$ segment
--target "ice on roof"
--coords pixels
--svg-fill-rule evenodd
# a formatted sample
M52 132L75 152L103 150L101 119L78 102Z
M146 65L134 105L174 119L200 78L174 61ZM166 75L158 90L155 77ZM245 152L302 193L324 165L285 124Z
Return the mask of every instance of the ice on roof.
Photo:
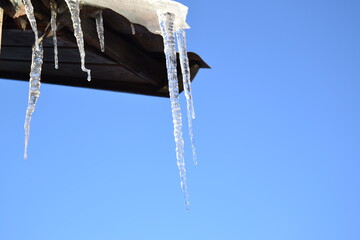
M175 15L175 19L174 26L175 30L182 29L188 29L189 27L186 21L186 16L189 8L182 4L175 1L167 0L82 0L82 4L87 4L104 8L108 8L114 11L127 18L131 22L137 24L143 25L150 31L157 34L161 33L159 25L157 12L169 12Z

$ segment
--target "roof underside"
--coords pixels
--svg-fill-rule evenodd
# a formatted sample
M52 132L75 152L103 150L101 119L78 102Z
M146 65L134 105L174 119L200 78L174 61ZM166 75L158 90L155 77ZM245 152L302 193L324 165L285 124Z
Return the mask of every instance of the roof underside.
M81 87L166 97L168 97L167 76L162 37L150 32L143 26L134 24L135 34L133 34L131 23L124 17L109 9L104 9L103 13L105 33L105 53L101 53L98 39L94 17L101 9L84 5L81 10L81 17L85 43L86 55L86 65L92 72L92 82L87 82L86 73L82 72L80 66L80 58L74 35L70 15L63 0L57 1L59 9L66 9L58 13L58 22L59 70L54 69L54 59L52 38L50 34L44 41L44 62L42 76L42 82L47 83ZM0 78L28 81L31 62L31 49L34 42L34 34L26 24L26 15L13 20L14 10L8 0L0 0L0 5L5 11L1 52L0 59ZM39 30L45 32L50 20L50 9L47 0L33 1ZM195 53L188 53L192 80L200 68L208 68L207 64ZM180 83L181 79L180 69L178 69Z

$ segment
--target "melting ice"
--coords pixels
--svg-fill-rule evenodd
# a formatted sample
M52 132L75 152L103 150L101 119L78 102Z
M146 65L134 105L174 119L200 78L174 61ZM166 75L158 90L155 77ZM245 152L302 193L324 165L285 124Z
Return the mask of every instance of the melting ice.
M74 31L74 35L76 39L80 54L81 60L81 67L82 71L87 72L88 76L86 80L91 81L91 75L90 70L85 67L85 53L84 44L83 33L81 25L80 12L79 1L77 0L65 0L70 12L73 24Z

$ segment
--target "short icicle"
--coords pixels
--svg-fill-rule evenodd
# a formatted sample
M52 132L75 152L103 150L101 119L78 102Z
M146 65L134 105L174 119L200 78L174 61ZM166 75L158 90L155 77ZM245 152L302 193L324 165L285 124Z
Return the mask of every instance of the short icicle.
M191 78L187 51L186 44L186 32L182 29L176 30L177 42L178 48L183 80L183 86L186 98L187 104L188 129L191 143L193 159L194 164L196 165L198 164L197 160L195 143L193 131L193 124L192 120L195 119L195 115L193 99L191 84Z
M1 54L2 43L2 39L3 23L4 11L2 7L0 7L0 52Z
M102 11L100 11L96 16L95 21L96 19L96 26L99 40L100 44L101 51L104 52L105 52L105 48L104 35L104 29L103 18Z
M82 26L81 28L80 10L79 1L77 0L65 0L70 12L73 24L74 31L74 35L76 39L80 54L81 60L81 69L88 74L88 76L87 80L91 82L91 71L85 67L85 52L83 35Z
M168 74L168 79L169 91L171 103L172 113L174 128L174 134L176 146L176 152L177 164L180 173L181 187L184 194L185 205L188 210L189 208L189 198L186 180L186 171L184 157L184 143L182 133L182 118L180 106L179 93L178 81L177 76L177 61L175 45L174 20L175 17L174 14L168 13L162 13L158 12L161 31L164 41L164 50L166 57L166 63Z
M32 4L30 0L23 0L27 16L33 31L35 35L35 42L32 51L32 60L30 76L29 91L28 106L26 111L26 115L24 127L25 133L25 140L24 159L27 159L27 152L30 134L30 127L32 115L35 109L37 101L40 95L41 75L42 66L43 60L43 56L42 39L39 40L36 20L34 14L34 10Z
M53 36L54 51L54 55L55 69L58 69L58 52L57 35L56 36L57 29L57 25L56 20L57 16L56 7L56 3L52 0L50 1L51 13L51 29Z
M129 24L131 25L132 35L135 35L136 33L135 27L133 23Z

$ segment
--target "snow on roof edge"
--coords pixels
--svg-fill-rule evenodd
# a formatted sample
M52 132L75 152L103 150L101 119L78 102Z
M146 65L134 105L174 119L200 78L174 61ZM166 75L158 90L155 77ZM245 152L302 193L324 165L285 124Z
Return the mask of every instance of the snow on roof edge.
M157 34L161 34L157 13L158 11L174 13L175 17L175 21L174 25L175 29L186 29L190 28L186 22L186 18L188 11L188 7L182 4L175 1L169 0L81 0L81 4L86 4L96 6L103 8L108 8L114 11L127 18L131 22L137 24L143 25L151 32Z

